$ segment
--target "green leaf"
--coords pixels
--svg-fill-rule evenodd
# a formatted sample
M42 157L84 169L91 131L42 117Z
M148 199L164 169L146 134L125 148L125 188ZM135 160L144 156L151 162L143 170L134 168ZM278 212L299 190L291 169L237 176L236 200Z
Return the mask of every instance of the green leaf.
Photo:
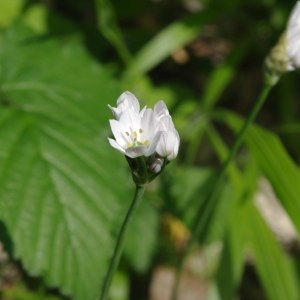
M131 75L138 75L146 73L155 67L179 48L184 46L199 35L201 26L211 19L213 14L207 11L203 13L189 16L185 19L173 23L163 30L161 31L138 52L128 69L128 73Z
M251 199L243 199L236 208L231 223L225 243L221 260L220 268L217 275L218 290L215 289L216 298L224 300L233 298L242 274L242 265L244 258L245 250L250 251L253 260L262 284L267 296L269 300L291 299L297 299L299 298L295 273L283 251L278 244L274 236L260 215Z
M24 5L24 0L7 0L1 2L0 17L0 28L5 27L9 25L20 15L22 9L23 3Z
M42 34L47 32L47 21L50 15L54 15L54 13L50 13L47 9L46 5L41 3L36 3L38 4L33 4L28 7L23 13L22 15L22 19L27 26L28 26L37 32Z
M229 299L227 300L233 299L237 288L241 279L244 260L245 237L244 232L244 215L242 209L234 209L231 213L227 231L225 236L222 254L219 269L217 275L217 282L218 292L221 296L220 299L224 300Z
M275 134L261 128L252 125L248 130L245 140L251 151L254 155L261 170L270 182L279 199L282 203L286 211L290 217L299 233L300 231L300 221L299 217L300 205L300 184L299 186L300 178L300 173L297 165L293 161L280 140ZM233 114L224 112L222 119L235 130L238 130L242 124L243 120Z
M232 207L226 226L226 232L219 267L216 275L215 294L218 295L218 299L227 300L233 299L235 295L241 280L245 256L247 242L249 238L247 234L247 202L252 201L257 189L258 172L256 163L252 160L247 164L242 173L235 169L235 175L239 175L242 180L239 186L234 186L240 190L238 199Z
M293 299L299 299L299 297L296 279L296 275L279 245L275 239L274 235L267 226L254 205L253 202L249 202L247 206L247 225L250 248L253 255L258 274L262 282L266 294L270 300Z
M214 178L212 170L208 169L203 169L192 167L180 168L176 168L170 165L166 171L162 175L166 182L167 187L165 192L170 191L170 195L166 197L168 207L173 210L173 213L181 218L183 218L186 223L191 226L195 217L195 208L204 205L203 202L210 190L212 182ZM196 202L195 197L196 192L200 197Z
M106 103L114 103L119 91L118 87L103 67L94 62L76 40L40 40L20 24L0 34L0 135L1 142L0 161L0 218L5 224L12 240L14 256L20 259L28 272L35 276L43 276L48 285L60 287L64 293L72 295L74 299L95 299L100 290L102 280L105 275L114 245L117 231L131 196L127 197L128 179L124 171L125 162L119 154L111 150L107 142L109 110Z
M211 300L233 300L241 279L244 261L245 243L247 239L245 235L245 206L240 200L239 203L231 210L226 232L224 239L223 247L219 265L215 278L215 282L211 286L208 299Z
M289 155L278 137L273 133L257 128L252 128L249 133L247 140L252 151L257 159L261 169L271 183L277 195L281 201L284 207L300 233L300 222L299 218L300 204L299 193L300 195L300 188L299 184L300 180L300 173L298 168Z
M233 203L235 195L229 185L225 184L220 189L220 193L211 201L207 201L215 185L217 177L217 174L210 169L206 168L185 167L177 168L170 165L163 175L166 181L165 184L166 188L165 189L170 191L170 195L166 195L167 204L170 211L184 221L191 230L195 222L201 220L202 224L201 236L198 237L207 242L220 238L224 232L224 224L226 224L228 218L228 214Z
M129 286L129 279L127 274L116 271L116 272L114 275L110 290L109 291L109 296L108 296L110 300L127 300L128 298L130 284Z

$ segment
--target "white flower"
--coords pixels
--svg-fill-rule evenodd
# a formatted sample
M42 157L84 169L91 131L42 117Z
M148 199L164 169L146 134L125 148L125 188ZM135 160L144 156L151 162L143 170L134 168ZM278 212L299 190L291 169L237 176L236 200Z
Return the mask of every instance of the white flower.
M266 77L270 84L275 84L283 73L294 70L300 67L300 1L298 1L294 7L289 18L285 32L283 33L278 42L273 48L270 53L266 59L266 72Z
M155 126L155 117L153 111L150 109L146 109L142 112L138 112L130 108L123 111L118 120L110 120L111 129L115 139L108 139L111 145L122 153L132 158L143 156L147 157L153 154L155 150L157 143L159 139L159 132L157 132L157 128Z
M290 16L287 27L286 39L286 43L288 59L287 70L289 70L290 71L300 67L300 1L298 1L294 7Z
M114 113L115 119L110 120L110 124L114 139L109 138L110 145L122 153L131 158L143 156L148 157L153 156L156 158L165 158L170 161L177 157L180 140L177 130L175 128L168 110L164 102L160 101L155 105L154 110L145 107L140 112L140 105L136 97L131 92L124 92L118 99L116 108L109 106ZM156 170L162 167L161 162L159 167L152 167Z

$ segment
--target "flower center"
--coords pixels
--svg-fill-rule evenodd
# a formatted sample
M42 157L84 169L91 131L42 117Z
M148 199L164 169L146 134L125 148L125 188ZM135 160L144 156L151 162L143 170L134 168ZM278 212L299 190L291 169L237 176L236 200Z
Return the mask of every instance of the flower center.
M143 129L140 128L138 131L134 130L130 130L130 132L126 131L125 133L128 138L127 147L127 148L132 147L142 146L145 145L145 146L149 145L149 140L143 140Z

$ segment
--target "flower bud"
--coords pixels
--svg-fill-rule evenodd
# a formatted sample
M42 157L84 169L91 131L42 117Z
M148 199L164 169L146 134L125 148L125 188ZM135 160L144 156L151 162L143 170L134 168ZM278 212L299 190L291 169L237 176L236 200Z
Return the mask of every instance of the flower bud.
M164 159L160 158L155 158L153 162L151 164L149 168L152 172L157 174L158 173L161 171L164 164Z
M178 153L179 145L179 136L177 132L169 131L165 131L163 132L162 132L161 136L156 148L156 151L158 155L165 158L169 161L170 161L176 158Z

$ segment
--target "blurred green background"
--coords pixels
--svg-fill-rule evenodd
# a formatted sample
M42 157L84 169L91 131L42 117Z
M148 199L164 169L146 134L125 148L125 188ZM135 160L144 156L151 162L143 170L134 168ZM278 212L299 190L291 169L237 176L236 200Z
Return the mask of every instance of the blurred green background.
M299 71L285 74L271 92L254 125L250 126L245 142L231 164L215 201L205 201L216 183L220 165L226 157L238 130L254 104L263 86L264 60L282 33L295 2L270 0L259 1L169 0L130 1L88 0L1 0L0 7L0 236L3 247L0 254L0 296L4 300L41 299L96 299L107 270L118 230L125 214L134 188L126 161L120 154L110 149L107 140L110 133L108 120L112 116L106 104L114 105L121 92L128 90L135 94L143 106L152 107L160 98L166 102L181 137L179 158L168 166L162 175L149 185L129 231L121 263L110 292L110 299L157 300L170 299L177 262L193 232L194 224L198 223L202 226L196 244L186 258L179 288L178 300L202 299L299 300L300 251L298 233L300 229L300 130Z

